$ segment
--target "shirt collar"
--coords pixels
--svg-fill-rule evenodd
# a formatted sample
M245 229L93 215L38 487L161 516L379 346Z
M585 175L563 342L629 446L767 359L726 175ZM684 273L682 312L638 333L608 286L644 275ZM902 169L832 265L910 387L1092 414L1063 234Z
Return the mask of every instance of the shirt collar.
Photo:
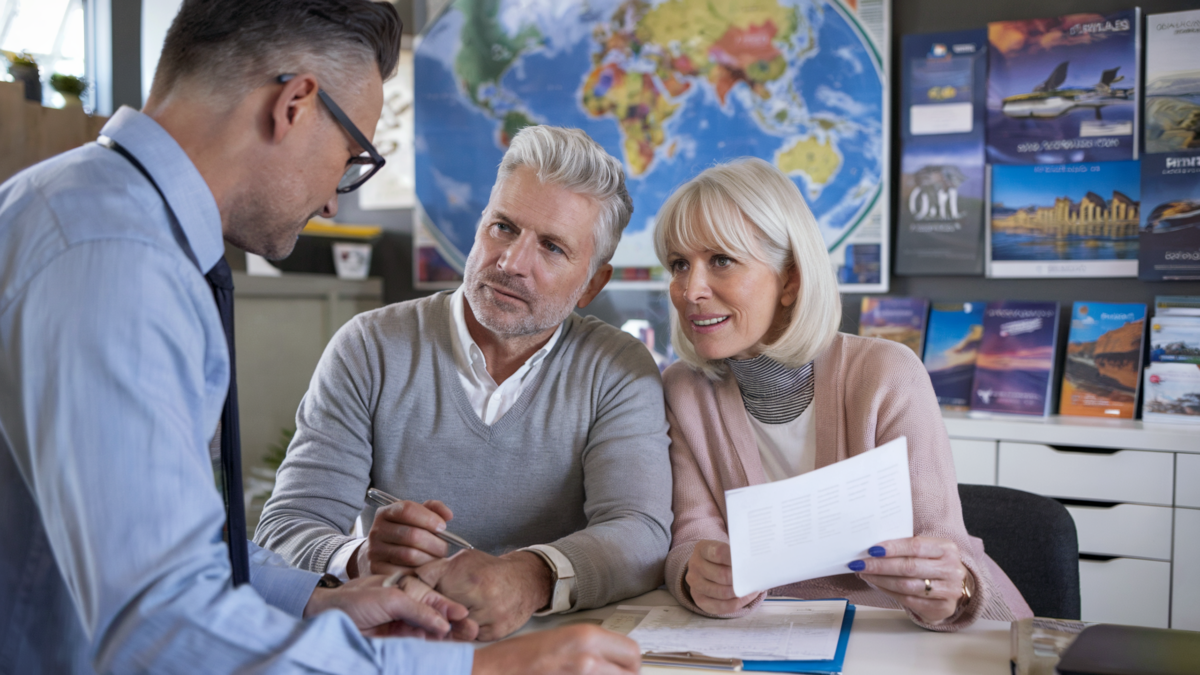
M460 369L465 372L470 371L472 365L477 359L483 368L486 369L486 360L481 350L470 334L465 317L465 308L466 304L464 287L460 286L452 295L450 301L451 330L452 348ZM524 365L530 368L538 365L554 347L562 332L561 322L546 344L531 356Z
M190 246L203 273L207 273L225 253L220 212L208 185L194 164L176 140L151 117L128 107L121 107L104 126L100 133L117 142L138 160L150 174L162 192Z

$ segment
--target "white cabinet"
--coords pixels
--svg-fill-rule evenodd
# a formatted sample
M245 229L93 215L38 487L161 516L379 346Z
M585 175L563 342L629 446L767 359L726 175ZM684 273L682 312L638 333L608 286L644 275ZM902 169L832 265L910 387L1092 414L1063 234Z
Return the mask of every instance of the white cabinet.
M1107 453L1080 452L1057 449L1047 445L1001 441L999 445L998 480L999 485L1059 498L1152 504L1171 506L1174 485L1174 455L1169 453L1123 450Z
M1080 553L1090 554L1134 557L1170 561L1172 557L1172 509L1168 507L1150 506L1131 504L1119 504L1111 506L1067 506L1076 524Z
M1172 610L1172 628L1200 631L1200 510L1194 509L1176 508L1175 513L1175 537L1173 575Z
M996 441L990 441L963 439L951 439L950 444L953 455L958 483L990 485L996 485Z
M1125 558L1116 558L1106 561L1080 560L1081 613L1083 621L1167 628L1169 624L1171 563Z
M1200 454L1189 454L1179 453L1176 457L1176 487L1175 502L1176 506L1194 508L1200 508ZM1200 446L1200 437L1197 442Z
M994 484L1057 498L1066 505L1076 524L1082 558L1080 564L1082 615L1083 620L1200 630L1200 431L1169 425L1143 425L1141 421L1076 418L1053 416L1042 418L976 418L966 414L947 412L944 417L960 483Z

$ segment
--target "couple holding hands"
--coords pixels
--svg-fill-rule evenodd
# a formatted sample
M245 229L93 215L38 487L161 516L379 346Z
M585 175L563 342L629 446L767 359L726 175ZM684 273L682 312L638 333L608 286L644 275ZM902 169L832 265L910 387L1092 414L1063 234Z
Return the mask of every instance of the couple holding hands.
M931 385L920 360L901 345L838 333L842 303L817 223L793 182L768 163L750 158L712 167L675 191L656 217L655 250L669 277L673 345L681 360L660 376L651 355L632 337L572 310L589 305L613 275L609 262L633 210L620 163L581 131L536 125L519 131L504 157L458 290L362 313L340 330L326 349L296 416L298 428L254 539L295 565L348 580L363 575L401 572L410 586L435 590L470 612L451 621L455 639L497 640L520 628L531 616L602 606L665 585L682 605L707 616L734 617L753 611L766 594L734 595L724 505L724 490L788 478L863 453L902 435L908 439L916 537L879 543L865 560L847 561L846 573L772 589L769 593L804 598L845 597L857 604L901 608L919 625L935 631L955 631L982 617L1003 620L1032 615L1015 587L964 528L949 443ZM404 499L379 509L364 500L370 487ZM477 547L456 552L437 534L449 528ZM360 513L364 533L350 534Z

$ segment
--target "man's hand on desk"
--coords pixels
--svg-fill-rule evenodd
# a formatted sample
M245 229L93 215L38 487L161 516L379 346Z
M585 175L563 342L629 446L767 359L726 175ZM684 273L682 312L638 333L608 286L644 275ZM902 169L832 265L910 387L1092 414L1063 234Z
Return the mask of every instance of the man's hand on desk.
M304 610L306 618L330 609L339 609L347 614L365 636L418 637L438 639L449 637L461 640L473 640L478 633L478 625L468 617L467 607L446 598L415 577L404 577L396 587L383 588L385 577L380 574L353 580L337 588L315 588Z
M469 610L470 616L479 626L478 640L491 641L505 637L525 624L532 614L548 604L554 583L554 576L547 564L537 554L527 551L519 551L498 557L476 550L463 550L449 559L437 560L414 571L426 584L448 597L461 603Z
M352 578L367 574L388 574L413 568L444 558L448 551L448 544L432 532L446 530L446 523L453 519L453 513L444 503L430 499L422 504L409 501L403 501L378 509L367 538L349 559L347 566L347 575Z
M593 625L576 625L552 630L541 631L499 642L476 651L471 675L506 675L510 673L521 673L527 675L632 675L639 672L641 659L638 645L628 638Z
M701 540L696 545L687 565L684 580L688 587L693 601L701 609L710 614L719 616L733 613L749 604L760 594L756 593L738 598L734 592L732 585L732 563L729 543L713 540Z

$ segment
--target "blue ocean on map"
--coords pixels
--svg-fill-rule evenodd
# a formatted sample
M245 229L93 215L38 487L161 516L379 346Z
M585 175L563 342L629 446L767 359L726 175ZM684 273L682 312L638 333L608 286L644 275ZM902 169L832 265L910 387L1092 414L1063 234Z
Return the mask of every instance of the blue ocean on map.
M804 105L787 110L788 124L763 117L764 103L743 81L733 86L722 105L712 85L701 77L691 78L689 89L668 100L678 107L662 126L666 137L641 175L631 169L621 127L612 115L594 117L584 108L582 88L601 46L593 37L594 27L609 22L621 2L591 2L584 14L579 3L564 3L553 10L539 10L540 2L527 8L525 21L537 26L544 38L522 51L496 83L485 91L486 107L464 93L456 68L465 18L458 5L444 13L425 34L415 54L416 148L417 194L428 225L452 264L461 267L469 251L505 148L503 134L507 114L516 111L534 122L580 128L625 163L628 187L634 202L634 215L613 263L616 267L657 267L651 241L653 217L673 190L712 164L751 154L776 163L776 153L805 137L830 138L841 163L826 184L810 184L805 174L792 174L818 219L827 244L831 249L863 222L868 211L882 196L883 148L882 140L883 86L877 58L859 27L829 3L804 0L779 4L796 7L816 38L816 49L788 62L788 80L772 83L772 97L790 86ZM781 51L790 56L806 49L809 32L801 29ZM521 3L501 0L499 18L505 19L507 7ZM833 130L819 124L824 120L837 120L840 124Z

